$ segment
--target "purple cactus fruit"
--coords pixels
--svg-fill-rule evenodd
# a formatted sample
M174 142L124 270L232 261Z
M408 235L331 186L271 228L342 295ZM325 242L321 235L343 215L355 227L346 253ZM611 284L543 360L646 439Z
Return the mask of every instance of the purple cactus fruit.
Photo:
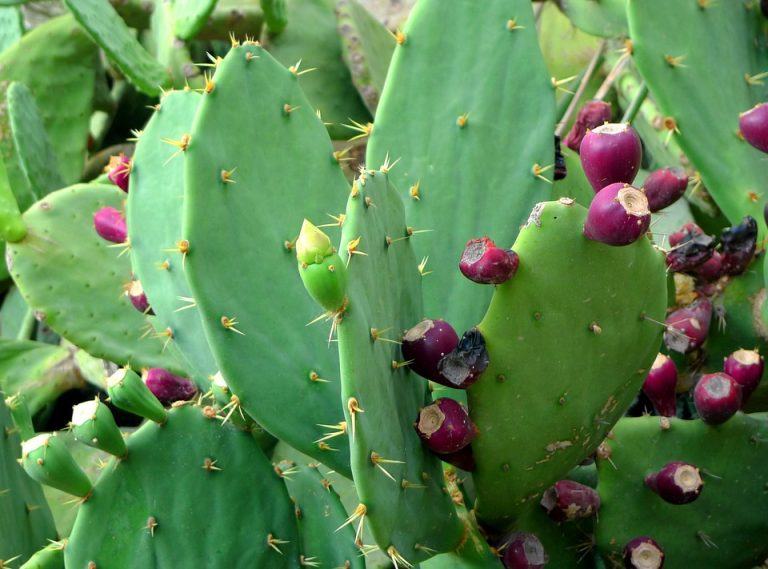
M712 313L712 302L706 298L702 298L695 301L686 307L674 311L665 320L664 342L668 349L681 353L688 353L698 348L703 344L707 337L710 325Z
M103 207L94 213L93 219L95 229L99 236L108 241L115 243L124 243L127 238L127 228L125 218L122 212L112 207Z
M760 383L764 369L764 360L757 350L751 350L739 349L728 356L724 362L723 371L741 386L742 394L742 408L749 397Z
M177 401L185 401L190 399L197 394L197 389L194 383L188 379L177 376L162 368L151 368L144 371L142 378L145 383L150 390L163 405L169 405Z
M572 521L577 519L590 517L596 514L600 507L600 498L596 491L588 486L569 480L562 480L557 482L545 491L540 503L550 518L557 522Z
M414 426L422 440L431 451L438 454L455 453L468 445L476 435L477 431L475 426L470 419L467 411L462 404L450 398L438 398L435 402L421 409L417 420Z
M644 382L642 389L655 408L659 415L666 417L672 417L676 415L676 391L678 374L674 361L666 355L659 353L656 358Z
M112 156L107 167L107 174L109 179L122 190L127 193L129 185L129 179L132 166L132 162L131 158L122 153L117 156Z
M715 239L706 234L693 224L687 224L680 230L670 235L670 242L672 246L667 253L666 262L671 272L693 272L713 256L716 244Z
M571 129L564 140L564 144L574 152L578 153L584 137L588 131L606 123L610 122L612 115L611 104L601 101L589 101L580 109L573 125Z
M477 380L482 372L488 367L489 360L484 338L476 327L464 333L455 349L442 358L438 364L439 376L435 381L446 386L459 389L466 389Z
M516 272L519 264L519 256L510 249L499 249L489 237L483 237L468 241L460 261L459 267L463 275L474 282L482 284L501 284L512 278Z
M548 559L542 543L535 535L527 532L514 532L508 538L502 548L502 563L506 569L543 569L547 563Z
M463 448L455 452L451 453L441 454L440 459L445 462L468 472L471 472L475 470L476 464L471 443Z
M717 251L713 251L711 257L703 263L695 267L693 271L695 275L704 281L711 282L718 280L724 273L722 255Z
M626 544L623 551L623 558L625 569L662 569L664 565L665 554L662 548L656 541L649 537L645 536L635 538Z
M645 485L668 503L678 505L687 504L697 499L701 491L703 482L699 474L699 470L695 465L677 461L668 463L658 471L645 476Z
M694 389L694 403L700 417L705 423L712 425L718 425L727 421L740 409L742 402L742 388L732 377L725 373L718 372L712 374L708 374L701 377Z
M139 311L148 315L154 315L154 313L150 306L143 288L139 280L133 280L127 287L126 294L133 306Z
M604 188L596 194L590 205L584 227L584 235L589 239L597 241L613 246L621 246L628 245L636 241L648 231L651 218L647 200L643 192L624 183L614 183Z
M723 230L720 237L721 244L722 264L724 273L731 276L735 276L744 272L753 258L755 253L758 233L757 223L755 219L750 216L746 216L739 225Z
M740 114L739 123L740 131L746 141L751 145L764 153L768 153L768 103L762 103L757 105L748 111Z
M671 205L683 196L688 184L688 177L682 168L662 168L655 171L648 175L642 186L649 203L649 208L651 212L656 212Z
M409 368L422 377L439 382L440 376L438 365L442 358L457 347L459 340L458 335L450 324L442 320L425 319L406 332L403 338L401 346L402 353L405 360L410 362Z
M590 131L585 135L580 147L581 162L586 176L596 193L610 185L616 183L632 184L639 169L642 157L642 145L639 137L635 131L629 124L621 123L607 123Z
M700 235L704 235L705 233L701 227L694 223L686 223L677 231L670 234L668 239L671 247L675 247L685 241L689 240L695 236Z
M565 158L562 153L561 146L561 138L556 134L554 138L555 150L554 169L553 178L555 182L566 178L567 174L567 168Z

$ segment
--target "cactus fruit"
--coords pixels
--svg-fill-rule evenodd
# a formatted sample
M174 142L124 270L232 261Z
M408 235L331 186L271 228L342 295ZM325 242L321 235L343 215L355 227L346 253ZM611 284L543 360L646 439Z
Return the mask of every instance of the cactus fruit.
M126 288L126 295L134 307L141 313L149 315L154 315L154 312L149 304L148 300L140 281L136 280L132 280Z
M688 185L688 177L682 168L664 168L653 171L645 179L642 186L648 200L650 211L654 213L671 205L682 197Z
M160 424L166 423L167 413L160 402L136 373L126 368L117 371L108 378L107 387L111 402L120 409L148 419Z
M164 369L158 368L149 368L142 375L142 379L154 396L164 405L170 405L178 401L188 401L198 393L194 383L188 379L177 376Z
M43 433L22 442L22 454L21 463L25 470L34 480L62 491L87 500L92 491L92 484L86 475L77 464L60 437L57 437L55 433Z
M459 342L458 336L450 324L442 320L425 319L406 331L401 342L401 348L403 357L409 364L410 369L424 378L439 382L440 378L439 363L441 359L456 348Z
M757 221L748 215L739 224L724 230L720 236L722 259L722 265L724 273L733 276L743 273L753 258L755 253L758 234Z
M646 486L656 493L667 502L678 505L690 503L699 497L703 484L698 468L694 465L678 461L665 464L661 469L646 476L645 481Z
M547 555L541 542L535 535L525 532L514 532L506 540L502 554L502 561L506 569L543 569L546 565L548 561Z
M461 403L449 398L445 397L436 399L433 403L422 408L414 425L419 435L429 449L437 454L449 454L457 452L467 446L476 435L476 428L469 417L466 409Z
M584 137L589 131L611 121L612 111L610 104L603 101L589 101L580 109L573 125L563 142L566 146L578 154Z
M456 347L438 362L439 377L435 381L452 388L461 389L466 389L475 382L486 369L489 362L484 337L478 329L474 328L463 334Z
M664 565L664 551L656 541L649 537L637 537L628 542L624 548L623 555L624 565L626 569L662 569Z
M123 154L112 156L109 163L107 174L110 181L111 181L122 190L127 193L129 189L129 182L132 163L131 159Z
M615 183L632 184L639 169L642 156L642 147L640 139L635 130L629 124L617 123L607 123L587 132L584 137L580 146L580 156L584 172L596 194L606 187Z
M590 517L597 515L600 507L600 497L594 489L574 481L562 480L557 482L545 491L540 503L550 518L557 522L570 521L580 518Z
M748 111L740 114L739 123L740 132L749 143L754 147L763 152L768 153L768 103L762 103L757 105Z
M665 319L664 342L668 349L679 353L688 353L702 346L708 336L712 314L712 302L707 298L700 298L689 305L673 312Z
M669 357L660 353L657 356L644 382L642 389L660 415L667 417L675 416L676 412L676 392L678 376L677 369L673 360Z
M97 448L117 457L125 457L127 452L124 439L116 424L113 416L105 404L96 399L74 405L70 426L76 440L86 445Z
M296 253L299 264L299 273L307 291L318 304L330 313L336 313L342 308L346 301L346 291L347 279L346 266L331 244L329 237L311 223L305 219L296 242Z
M598 192L590 205L588 214L584 226L584 235L589 239L614 246L624 246L635 242L648 231L651 218L647 200L643 192L625 183L617 182L606 186Z
M705 423L712 425L718 425L727 421L740 409L742 402L742 390L740 386L735 380L725 373L715 373L701 376L694 390L694 400L698 414Z
M93 215L93 221L95 229L98 235L104 239L113 243L120 244L124 243L127 238L127 228L124 213L114 208L106 206L96 211Z
M519 264L519 258L514 251L497 247L492 240L487 237L473 239L468 242L462 254L459 267L463 275L474 282L481 284L502 284L514 276Z
M759 354L757 350L751 350L739 349L731 354L724 360L723 371L741 386L742 394L742 407L744 405L751 394L756 389L762 378L764 367L764 358Z

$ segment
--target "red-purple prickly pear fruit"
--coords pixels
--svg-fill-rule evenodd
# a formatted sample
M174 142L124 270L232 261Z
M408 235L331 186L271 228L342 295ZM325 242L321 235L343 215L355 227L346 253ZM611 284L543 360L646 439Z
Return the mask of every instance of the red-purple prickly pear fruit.
M719 372L702 376L694 389L694 403L700 418L706 423L712 425L718 425L727 421L740 409L742 402L742 388L732 377L725 373Z
M579 153L580 147L584 137L588 131L606 123L610 122L612 114L610 104L602 101L589 101L580 109L573 125L571 129L564 140L564 144L573 151Z
M672 272L691 272L711 258L715 250L716 242L712 237L706 234L693 224L687 224L682 229L670 235L670 244L674 243L667 253L666 260L667 265Z
M591 517L596 514L600 507L600 497L594 489L579 483L569 480L562 480L557 482L545 491L540 502L549 517L556 522L571 521L581 518Z
M654 406L659 415L666 417L672 417L676 415L676 404L677 370L674 361L666 355L659 353L656 358L644 382L642 389L645 394Z
M703 344L707 337L710 325L712 313L712 302L706 298L702 298L695 301L688 306L672 312L665 320L666 329L664 333L664 342L668 349L681 353L688 353L698 348Z
M457 347L459 340L458 335L450 324L442 320L425 319L406 332L402 341L401 348L403 356L409 362L409 368L422 377L435 381L441 380L438 365L442 358Z
M671 247L676 247L681 243L690 239L698 235L705 235L705 232L696 223L686 223L678 230L669 235L668 239Z
M163 405L169 405L177 401L185 401L190 399L197 394L197 389L194 383L188 379L177 376L162 368L151 368L144 371L142 378L149 389Z
M129 186L129 179L132 166L132 162L131 158L121 153L117 156L111 156L107 169L107 174L109 179L122 190L127 193Z
M154 315L154 313L150 306L145 293L139 280L133 280L128 286L126 290L126 294L133 306L139 311L148 315Z
M656 212L669 206L674 203L683 196L688 184L688 177L681 168L662 168L655 171L648 175L642 186L649 203L649 208L651 212Z
M438 454L455 453L468 445L477 433L476 427L469 418L469 414L462 404L450 398L438 398L435 402L422 408L414 426L422 440L431 451Z
M751 350L739 349L728 356L724 361L723 371L741 386L742 394L742 408L749 397L757 387L761 380L764 368L764 360L757 350Z
M98 235L104 239L114 243L124 243L127 238L127 227L125 218L122 212L112 207L103 207L94 213L93 219L95 228Z
M640 139L635 131L629 124L621 123L607 123L590 131L585 135L580 147L581 162L586 176L596 193L607 186L616 183L632 184L639 169L642 157L642 145Z
M768 153L768 103L762 103L757 105L748 111L740 114L739 123L740 131L744 138L749 144L765 153Z
M723 262L723 270L725 274L735 276L744 272L753 258L755 252L758 232L756 220L750 216L746 216L739 225L723 230L720 237Z
M724 273L722 255L717 251L713 251L711 257L703 263L695 267L694 272L695 275L704 281L711 282L718 280Z
M489 364L489 360L484 338L476 327L464 333L455 349L442 358L438 364L439 376L435 381L446 386L459 389L466 389L476 381Z
M548 559L542 543L535 535L527 532L514 532L509 537L503 546L502 557L502 563L506 569L543 569L547 563Z
M665 555L662 548L656 541L649 537L644 536L635 538L628 542L624 548L623 555L624 565L626 569L663 569Z
M590 205L584 227L584 235L589 239L597 241L613 246L621 246L628 245L636 241L648 231L651 218L647 200L643 192L624 183L613 183L599 191L593 199Z
M555 152L554 167L553 180L558 181L566 178L567 174L567 168L564 156L563 156L561 148L561 138L556 134L554 138L555 144Z
M658 471L645 476L645 485L668 503L678 505L687 504L697 499L701 491L703 484L697 467L688 463L676 461L668 463Z
M519 256L510 249L499 249L489 237L483 237L468 241L460 261L459 267L463 275L474 282L481 284L501 284L512 278L516 272L519 264Z
M471 472L475 470L476 465L471 443L463 448L455 452L451 453L441 454L439 458L443 461L456 467L466 471Z

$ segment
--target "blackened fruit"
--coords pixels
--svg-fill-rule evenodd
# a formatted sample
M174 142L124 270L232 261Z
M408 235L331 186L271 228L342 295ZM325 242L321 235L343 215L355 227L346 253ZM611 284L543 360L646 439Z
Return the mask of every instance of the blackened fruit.
M601 242L613 246L621 246L628 245L636 241L648 231L651 217L646 197L641 191L624 183L614 183L604 188L596 194L590 205L584 227L584 235L589 239Z
M117 156L112 156L107 167L107 174L109 179L122 190L127 193L129 189L129 179L132 166L131 158L121 153Z
M484 338L476 327L464 333L455 349L442 358L438 364L439 376L435 381L443 385L459 389L466 389L476 381L489 364L489 360Z
M731 354L725 359L723 368L724 372L734 379L741 387L742 391L742 408L749 397L757 387L761 380L764 368L764 360L757 350L748 350L740 349Z
M458 335L450 324L442 320L425 319L406 332L403 338L401 348L403 356L409 363L410 369L424 378L439 382L440 376L438 365L442 358L457 347L459 340Z
M177 401L185 401L190 399L197 394L197 389L193 382L188 379L177 376L162 368L150 368L144 372L142 378L149 389L163 405L169 405Z
M134 279L127 288L126 294L134 307L141 312L148 315L154 315L154 313L150 306L140 281Z
M662 168L655 171L648 175L641 188L645 191L649 204L649 208L651 212L656 212L667 207L675 202L683 196L688 184L688 177L681 168Z
M740 131L747 142L754 147L763 152L768 153L768 103L762 103L757 105L748 111L740 114L739 125Z
M612 114L610 104L602 101L589 101L580 109L573 125L571 129L564 140L564 144L573 151L578 153L584 137L588 131L604 124L610 122Z
M676 415L676 402L677 370L674 361L666 355L659 353L656 358L644 382L642 389L645 394L654 406L659 415L666 417L671 417Z
M723 230L720 238L723 270L725 274L733 276L738 275L744 272L754 257L756 246L758 230L756 220L750 216L746 216L739 225Z
M515 532L509 536L503 547L502 556L502 563L506 569L543 569L548 561L543 545L539 539L533 534L526 532Z
M703 484L698 468L694 465L677 461L666 464L658 471L650 474L645 477L646 486L660 496L666 502L677 505L687 504L694 501L699 497Z
M476 435L477 431L475 426L470 419L467 411L461 403L449 398L439 398L432 404L421 409L415 425L417 432L426 445L432 452L440 454L454 453L466 447Z
M93 219L95 229L98 235L104 239L111 242L120 244L125 242L127 238L127 226L123 213L116 209L111 207L103 207L94 213Z
M545 491L540 503L550 518L556 522L571 521L596 515L600 507L600 497L594 489L574 481L568 480L562 480L557 482Z
M555 135L554 139L555 143L555 148L554 171L553 178L555 182L566 178L567 174L567 168L564 156L563 156L561 148L561 141L559 136Z
M707 424L716 425L722 424L732 417L740 409L742 402L742 390L739 384L726 373L719 372L702 376L694 389L694 402L700 418Z
M670 235L670 249L667 253L666 260L667 265L672 272L689 272L694 271L710 259L713 255L716 244L715 239L706 234L693 224L687 224L680 230Z
M712 313L712 302L706 298L702 298L695 301L688 306L672 312L667 318L665 322L664 342L668 349L681 353L688 353L700 347L705 341L708 335Z
M474 282L481 284L501 284L512 278L516 272L519 264L519 257L514 251L496 247L493 241L487 237L468 241L460 261L459 267L463 275Z
M609 123L591 130L585 135L580 147L581 162L586 176L596 193L611 184L618 183L632 184L639 169L642 157L642 147L640 139L634 129L627 124L619 123Z
M694 223L686 223L677 231L669 235L669 243L671 247L675 247L681 243L690 239L695 236L705 234L704 230Z
M664 565L665 554L662 548L656 541L649 537L645 536L635 538L626 544L623 553L623 558L625 569L662 569Z

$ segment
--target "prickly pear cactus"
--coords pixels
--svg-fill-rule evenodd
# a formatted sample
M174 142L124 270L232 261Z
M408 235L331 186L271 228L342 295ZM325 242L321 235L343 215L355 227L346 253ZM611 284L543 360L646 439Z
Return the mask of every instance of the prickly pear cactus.
M765 540L765 512L768 505L768 495L765 490L768 482L768 447L764 444L768 436L768 422L764 415L746 415L739 413L721 426L714 427L697 420L685 421L672 418L663 428L658 417L625 418L618 422L606 442L610 456L599 461L599 490L603 503L597 528L597 545L606 557L620 561L622 549L627 542L638 536L650 536L661 545L665 554L665 568L712 567L751 568L764 562L768 554L768 545ZM698 467L704 483L700 496L693 503L678 505L668 504L644 485L644 477L672 461L688 462Z
M626 247L612 247L586 239L581 233L587 210L569 200L541 204L535 208L513 247L520 257L520 268L513 279L497 287L485 318L478 326L486 342L490 364L478 381L469 388L469 408L480 433L472 443L477 466L474 477L478 494L477 507L479 517L495 526L509 524L519 512L594 450L635 397L656 354L663 327L653 322L664 321L666 302L665 260L646 238Z
M114 186L80 184L52 193L31 207L23 216L29 232L22 241L8 245L9 264L12 276L27 302L52 329L95 356L136 367L164 367L185 374L184 368L172 354L170 338L162 335L154 336L145 317L132 306L123 293L125 284L130 278L130 264L127 256L121 256L118 248L112 247L95 232L92 218L95 211L106 206L122 210L125 193Z
M334 157L329 137L299 86L299 78L274 60L265 50L253 43L234 47L218 65L198 111L183 158L186 170L185 211L182 236L190 244L184 267L213 353L228 384L238 396L245 410L272 434L345 475L350 475L347 443L343 438L325 443L326 427L343 421L336 353L328 344L328 331L318 325L306 326L319 312L304 290L296 270L294 244L303 216L334 222L328 215L340 213L349 187Z
M421 319L420 287L422 277L419 273L401 203L387 173L389 166L385 164L380 171L365 170L354 184L348 201L340 248L348 271L347 305L337 319L342 386L342 398L351 450L352 469L360 504L355 513L359 523L367 522L379 546L398 567L420 562L439 552L456 549L464 530L446 490L439 460L427 452L413 426L421 408L431 400L426 381L407 371L402 361L398 343L401 332Z
M417 258L429 257L426 268L431 273L424 283L426 317L442 317L461 329L477 323L491 295L463 279L455 269L466 241L486 234L499 244L510 244L532 206L551 197L551 169L554 159L554 89L539 50L531 4L528 0L422 0L417 4L400 34L365 156L371 165L400 160L391 177L405 204L408 225L421 232L413 238Z
M124 459L114 458L105 468L90 497L82 504L65 552L66 566L73 567L121 568L131 566L153 568L207 564L219 567L249 567L300 568L298 535L293 507L283 484L253 438L229 424L222 424L215 408L184 405L171 410L165 424L147 423L128 438L128 456Z

